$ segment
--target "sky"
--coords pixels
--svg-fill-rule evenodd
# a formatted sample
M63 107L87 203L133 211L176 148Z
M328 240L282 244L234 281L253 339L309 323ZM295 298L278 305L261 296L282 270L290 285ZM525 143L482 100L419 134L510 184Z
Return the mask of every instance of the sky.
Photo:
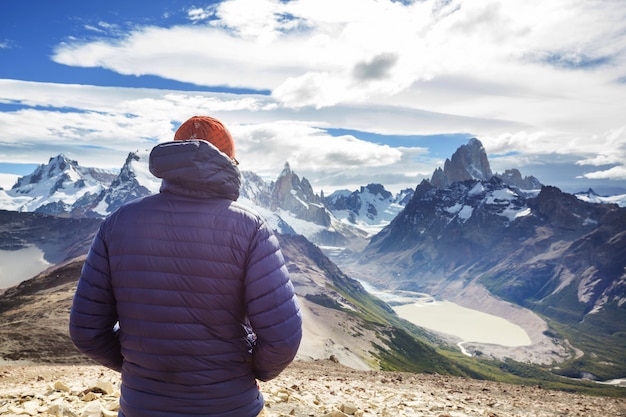
M172 139L177 126L192 115L209 115L220 119L233 134L241 170L252 171L269 180L277 178L287 161L295 173L308 179L316 192L352 189L378 182L393 192L416 186L473 136L483 143L494 173L514 168L569 193L591 188L602 195L626 193L626 2L622 0L395 0L229 0L221 1L155 0L63 0L1 0L0 5L0 186L10 189L17 176L25 175L60 153L85 166L120 170L129 152L147 149Z

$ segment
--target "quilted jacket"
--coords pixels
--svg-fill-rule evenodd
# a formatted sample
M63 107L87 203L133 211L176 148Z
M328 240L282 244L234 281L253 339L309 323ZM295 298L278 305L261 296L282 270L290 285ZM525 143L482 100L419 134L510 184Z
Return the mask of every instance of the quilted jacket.
M241 178L238 169L227 156L204 140L163 142L150 153L150 171L162 180L160 193L126 204L105 219L95 237L83 267L70 314L70 335L76 347L92 359L123 374L119 416L132 417L220 416L237 417L257 416L264 405L256 379L268 380L277 376L295 357L302 336L302 323L299 308L277 239L264 219L253 210L237 203Z

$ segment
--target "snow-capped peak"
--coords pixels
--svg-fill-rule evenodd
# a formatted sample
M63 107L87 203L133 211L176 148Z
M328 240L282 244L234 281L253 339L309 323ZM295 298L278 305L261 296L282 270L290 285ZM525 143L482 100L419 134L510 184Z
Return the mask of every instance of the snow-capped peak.
M77 161L71 160L61 154L51 158L47 164L40 165L32 174L19 178L15 185L9 190L0 195L0 202L5 209L16 211L34 211L57 215L69 212L74 204L87 194L99 194L109 186L115 174L107 170L81 167Z

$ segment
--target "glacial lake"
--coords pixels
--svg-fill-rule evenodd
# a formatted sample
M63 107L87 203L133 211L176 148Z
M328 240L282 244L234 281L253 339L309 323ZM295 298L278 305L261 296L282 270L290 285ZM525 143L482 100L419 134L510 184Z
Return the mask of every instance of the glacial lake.
M360 281L368 292L391 305L398 316L420 327L437 332L454 336L462 340L459 346L465 354L461 343L472 342L494 344L509 347L532 345L531 339L523 328L503 318L461 306L452 302L444 300L437 300L427 294L409 292L405 291L394 292L379 290L368 283Z
M0 289L5 289L16 285L33 277L47 268L52 265L44 259L44 254L42 250L35 246L30 246L26 248L14 251L0 250Z
M464 342L472 342L492 344L510 347L532 345L531 339L523 328L500 317L464 307L449 301L437 301L430 299L402 305L393 306L394 311L402 318L414 324L424 328L458 337Z

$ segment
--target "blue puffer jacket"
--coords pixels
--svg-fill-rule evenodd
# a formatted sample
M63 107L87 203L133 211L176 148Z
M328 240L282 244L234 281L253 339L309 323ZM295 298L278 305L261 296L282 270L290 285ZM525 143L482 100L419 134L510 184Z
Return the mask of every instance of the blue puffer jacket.
M218 416L239 417L256 416L263 408L263 399L255 379L268 380L277 376L295 357L302 335L301 315L278 242L267 223L254 211L236 202L239 195L240 174L229 158L204 140L165 142L153 148L150 157L150 171L163 180L160 193L124 205L103 222L89 252L79 281L70 315L70 335L77 348L99 363L123 372L119 416L132 417ZM118 321L120 330L113 330Z

